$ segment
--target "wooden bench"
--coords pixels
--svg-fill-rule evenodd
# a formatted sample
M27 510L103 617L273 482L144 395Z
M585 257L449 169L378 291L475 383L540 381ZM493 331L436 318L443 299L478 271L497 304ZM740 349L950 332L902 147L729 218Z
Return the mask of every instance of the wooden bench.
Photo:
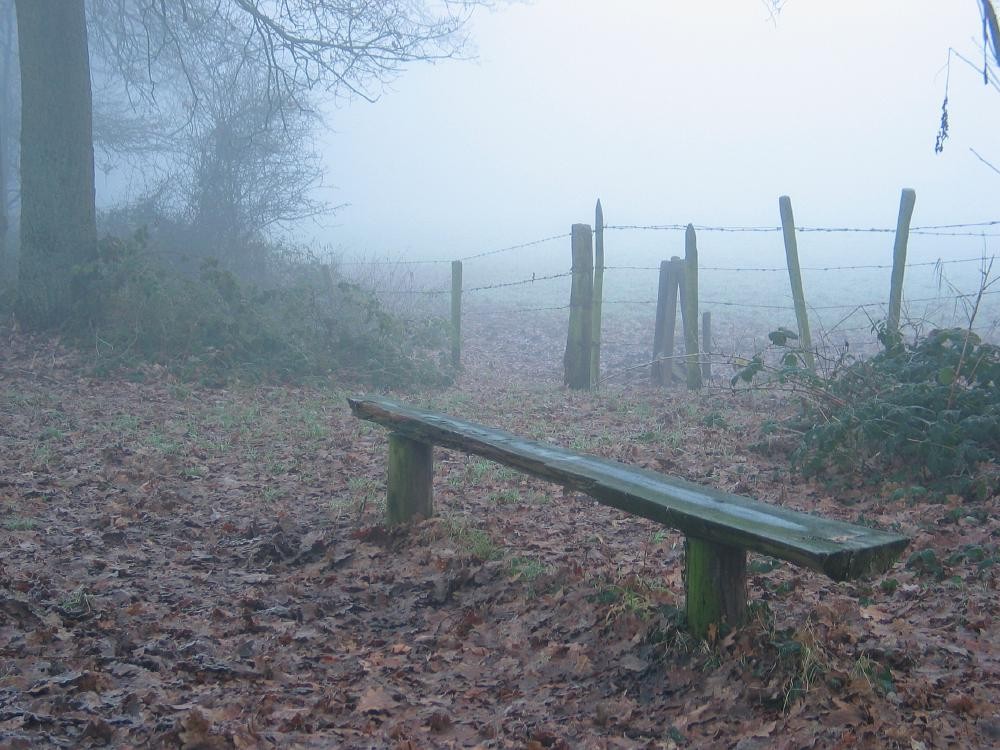
M733 628L745 622L747 603L746 554L748 550L788 561L843 581L886 570L909 544L907 537L852 524L826 519L717 490L611 460L563 449L463 420L408 406L388 398L347 399L355 416L390 428L387 497L387 520L390 526L433 515L432 485L434 444L477 455L587 494L602 503L680 530L686 537L686 613L690 630L702 638L725 623Z

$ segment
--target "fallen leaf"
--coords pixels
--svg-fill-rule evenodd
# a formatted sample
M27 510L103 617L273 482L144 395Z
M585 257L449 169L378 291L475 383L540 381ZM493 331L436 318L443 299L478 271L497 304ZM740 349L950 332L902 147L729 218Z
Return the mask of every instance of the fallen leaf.
M398 705L397 701L382 687L374 687L365 692L358 701L356 711L363 714L388 713Z

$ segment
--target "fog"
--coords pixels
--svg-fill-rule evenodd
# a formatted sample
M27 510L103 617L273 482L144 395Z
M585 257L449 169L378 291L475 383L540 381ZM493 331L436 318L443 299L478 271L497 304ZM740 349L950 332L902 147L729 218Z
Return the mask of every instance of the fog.
M973 0L847 0L836 4L793 0L774 19L759 0L721 0L711 3L649 1L539 0L478 15L470 30L477 50L475 60L413 66L373 104L361 101L330 109L322 145L328 172L328 201L350 204L308 229L309 238L336 248L344 257L452 258L569 230L572 222L593 222L593 201L602 199L608 224L777 225L777 196L791 195L798 225L894 227L901 187L917 190L914 226L1000 219L1000 176L975 157L970 148L1000 166L1000 92L983 85L982 72L952 57L949 92L950 136L941 155L933 153L946 83L949 46L981 67L983 56L978 3ZM876 244L815 236L801 245L805 264L812 257L860 257L891 246L891 236L876 235ZM927 258L977 254L994 239L937 238L914 249ZM731 257L781 250L780 236L716 242ZM632 244L669 242L646 233L630 235ZM568 262L569 245L546 249Z

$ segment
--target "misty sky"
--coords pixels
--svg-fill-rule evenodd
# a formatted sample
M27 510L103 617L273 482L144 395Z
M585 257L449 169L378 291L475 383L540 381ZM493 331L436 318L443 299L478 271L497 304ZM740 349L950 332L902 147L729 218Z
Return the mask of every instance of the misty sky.
M773 23L760 0L671 1L637 0L537 0L478 15L472 27L478 60L413 66L374 105L360 101L331 111L324 143L331 203L351 203L310 233L348 256L453 257L564 231L574 222L593 222L593 201L601 197L608 223L778 224L777 196L790 194L799 225L894 226L901 187L917 189L916 225L1000 219L1000 177L970 154L970 147L1000 166L1000 93L983 85L981 72L953 60L950 81L951 136L942 155L934 155L949 45L982 65L978 0L791 0Z

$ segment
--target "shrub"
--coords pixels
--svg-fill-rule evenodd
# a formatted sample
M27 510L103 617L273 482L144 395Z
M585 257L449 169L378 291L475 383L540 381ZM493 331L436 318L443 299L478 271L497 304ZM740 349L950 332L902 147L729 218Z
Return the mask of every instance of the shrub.
M357 286L335 278L334 272L320 262L274 257L269 286L247 283L213 259L203 259L197 271L172 267L149 248L146 235L142 231L128 240L104 239L96 269L87 270L94 278L93 305L85 317L102 369L144 360L168 365L181 376L218 384L235 377L294 379L337 372L374 385L444 384L449 374L427 348L427 329L421 328L422 346L415 343L403 321L385 311L375 296ZM435 341L443 346L443 332Z
M779 366L769 369L776 381L795 385L803 396L802 412L791 425L802 432L802 440L793 454L793 462L807 475L841 471L875 470L879 472L906 471L911 479L946 480L981 495L985 491L971 478L983 465L996 462L1000 456L1000 347L984 342L972 331L954 328L935 330L909 344L897 339L889 341L880 327L876 330L887 349L870 359L846 363L824 379L805 369L789 349L786 336L774 344L782 351ZM759 354L733 379L734 385L741 379L749 381L768 370Z

